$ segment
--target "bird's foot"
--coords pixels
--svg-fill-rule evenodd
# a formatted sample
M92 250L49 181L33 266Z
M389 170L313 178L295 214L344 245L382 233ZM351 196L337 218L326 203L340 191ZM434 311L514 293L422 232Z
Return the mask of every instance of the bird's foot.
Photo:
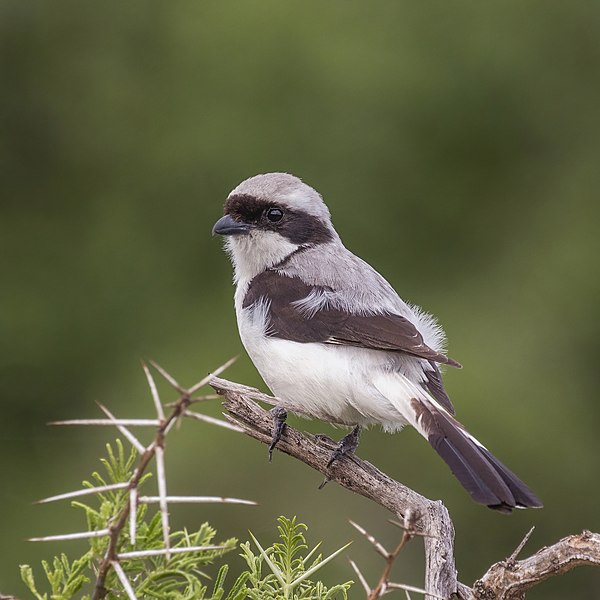
M273 418L273 424L271 432L272 434L272 440L268 450L268 456L269 462L271 462L273 451L280 439L285 428L287 416L287 412L283 407L277 406L268 411Z
M359 444L361 428L358 424L352 431L343 438L342 438L333 452L327 464L327 468L330 468L335 461L350 453L354 453Z
M361 429L357 424L354 429L341 440L333 451L327 464L327 468L329 469L335 461L348 454L354 453L359 444ZM323 489L330 479L327 476L318 487L319 490ZM320 438L324 438L328 441L333 441L326 436L317 436Z

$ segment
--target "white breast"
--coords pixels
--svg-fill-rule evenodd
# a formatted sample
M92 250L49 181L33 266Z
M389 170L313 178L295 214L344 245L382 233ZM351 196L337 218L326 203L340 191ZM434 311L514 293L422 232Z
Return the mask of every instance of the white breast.
M254 364L269 387L286 409L301 415L344 425L363 425L380 424L387 430L397 430L406 424L407 420L398 410L398 402L391 402L374 386L374 381L382 377L389 368L389 356L386 352L316 343L299 343L265 335L268 307L264 302L245 309L241 307L246 286L239 286L236 295L236 311L241 339ZM395 379L403 377L396 373L391 376Z

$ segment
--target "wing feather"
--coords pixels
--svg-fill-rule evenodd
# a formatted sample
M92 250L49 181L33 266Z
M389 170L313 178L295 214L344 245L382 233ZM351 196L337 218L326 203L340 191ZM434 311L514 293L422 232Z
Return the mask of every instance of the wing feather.
M307 313L293 304L326 289L319 290L296 277L288 277L275 271L265 271L252 280L243 302L243 308L249 307L262 298L268 299L269 305L269 335L293 341L348 345L371 349L402 352L438 363L459 367L459 363L427 346L422 336L413 323L401 315L388 313L367 315L361 314L353 314L338 308L326 306Z

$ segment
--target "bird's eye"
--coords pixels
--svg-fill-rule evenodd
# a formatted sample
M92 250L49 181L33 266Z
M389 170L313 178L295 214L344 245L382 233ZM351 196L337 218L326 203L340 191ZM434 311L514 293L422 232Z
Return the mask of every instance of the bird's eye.
M266 215L269 221L274 223L280 221L282 218L284 213L282 212L284 211L279 208L271 208L266 211Z

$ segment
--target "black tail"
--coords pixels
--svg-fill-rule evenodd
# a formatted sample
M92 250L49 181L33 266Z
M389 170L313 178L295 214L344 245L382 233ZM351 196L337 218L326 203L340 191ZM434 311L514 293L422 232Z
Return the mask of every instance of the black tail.
M501 512L510 513L515 507L542 507L542 503L526 484L522 481L485 448L468 435L461 425L455 419L431 406L425 407L420 401L422 433L426 436L433 447L449 466L453 473L475 501Z

